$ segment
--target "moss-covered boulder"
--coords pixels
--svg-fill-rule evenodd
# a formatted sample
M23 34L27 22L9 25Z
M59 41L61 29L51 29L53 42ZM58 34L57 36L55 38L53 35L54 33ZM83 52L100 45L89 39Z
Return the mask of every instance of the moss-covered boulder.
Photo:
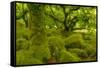
M73 48L75 48L84 49L86 46L83 39L81 34L73 34L71 35L66 38L65 39L65 45L66 49Z
M59 61L62 62L76 62L80 61L80 59L77 55L73 54L72 53L65 50L62 50L60 53Z
M69 49L68 51L75 54L82 59L89 57L88 56L87 52L86 51L82 49L75 48L73 49Z
M22 27L16 29L16 39L19 38L17 39L22 38L28 39L27 40L31 38L32 32L27 28L20 28Z
M21 51L17 51L16 54L16 65L25 65L38 64L42 64L43 62L42 61L38 59L33 56L33 51L27 50L19 50Z
M96 56L96 47L90 46L85 49L89 57L93 57L92 58Z
M47 61L47 59L49 59L51 55L50 56L50 52L48 47L46 44L39 46L34 45L29 49L34 51L33 56L38 59L42 61L44 63L48 62Z
M16 50L22 50L25 49L23 50L29 49L29 48L31 44L31 42L23 38L20 38L16 40Z
M52 36L48 38L48 46L50 47L53 46L51 47L56 47L60 50L64 49L64 40L60 37L62 36Z

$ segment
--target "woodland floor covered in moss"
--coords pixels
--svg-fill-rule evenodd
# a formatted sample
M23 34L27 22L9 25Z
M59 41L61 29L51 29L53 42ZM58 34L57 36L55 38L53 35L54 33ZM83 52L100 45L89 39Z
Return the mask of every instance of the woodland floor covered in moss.
M58 63L73 62L92 61L96 61L96 7L91 6L93 7L75 6L57 5L39 4L20 3L16 3L16 65L22 65L41 64L45 64Z

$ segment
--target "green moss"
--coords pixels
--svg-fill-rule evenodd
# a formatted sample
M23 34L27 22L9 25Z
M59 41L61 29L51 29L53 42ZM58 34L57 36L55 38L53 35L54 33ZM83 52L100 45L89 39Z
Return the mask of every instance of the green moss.
M26 65L37 64L41 64L44 63L40 60L36 58L34 58L32 51L26 50L20 50L22 51L17 51L16 54L16 65Z
M27 40L23 38L20 38L16 40L16 50L28 49L30 47L31 43Z
M28 28L17 28L16 33L16 38L21 38L30 39L32 33L31 32Z
M47 30L47 35L48 37L61 35L61 30L59 29L52 28Z
M82 49L75 48L73 49L69 49L68 51L75 54L81 58L87 58L88 56L87 52L86 51Z
M48 46L52 57L55 57L58 61L59 53L60 51L66 48L64 48L64 43L63 39L59 36L52 36L48 38Z
M48 45L51 46L56 47L60 50L64 49L64 42L62 38L60 37L62 36L52 36L48 38Z
M64 50L63 49L60 53L60 56L59 61L62 62L76 62L80 61L80 58L77 56L76 55Z
M65 46L67 49L70 48L77 48L82 49L86 47L86 46L83 39L81 34L73 34L71 35L65 39Z
M92 57L96 57L96 47L92 47L92 45L90 46L85 49L88 55L88 56L94 58Z
M95 9L94 8L92 12L88 12L86 7L86 9L85 10L83 6L81 11L81 8L76 6L77 7L65 6L48 5L32 4L18 4L17 2L16 11L17 9L16 16L16 63L17 65L21 65L40 64L53 63L72 62L76 62L85 60L89 61L97 59L96 58L96 28L94 27L95 23L95 21L89 21L86 19L92 18L91 15L91 14L86 16L86 13L93 13ZM92 15L95 16L95 13ZM91 7L90 10L92 10ZM85 12L82 11L84 10ZM65 14L67 13L68 15ZM93 20L95 19L90 19ZM23 11L24 10L26 11ZM93 24L90 24L91 23Z
M47 45L42 45L40 46L33 46L31 50L33 50L34 51L33 56L38 59L44 62L44 63L48 61L46 61L49 57L50 59L50 52Z

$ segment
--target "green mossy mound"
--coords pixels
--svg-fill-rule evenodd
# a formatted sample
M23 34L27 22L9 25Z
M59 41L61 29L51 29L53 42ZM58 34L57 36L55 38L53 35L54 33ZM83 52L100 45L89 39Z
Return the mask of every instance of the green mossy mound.
M50 46L54 47L57 47L59 50L64 49L64 42L62 38L60 37L62 36L52 36L48 38L48 46L52 47Z
M65 45L66 49L72 48L76 48L83 49L87 46L84 44L84 41L81 34L75 34L71 35L65 39Z
M26 50L20 50L22 51L17 51L16 54L16 64L19 65L25 65L38 64L42 64L43 62L39 60L36 58L34 58L33 53L33 52L29 50L24 51Z
M80 58L74 54L70 54L72 53L65 50L63 50L60 52L60 56L59 61L62 62L76 62L80 61Z
M73 49L69 49L68 51L75 54L82 59L89 57L88 56L87 52L86 51L82 49L75 48Z
M16 50L20 50L23 49L21 50L25 49L23 50L29 49L29 48L31 44L32 43L27 40L23 38L19 38L21 39L17 39L16 42Z
M96 47L88 46L90 47L88 47L85 49L89 57L95 57L96 55Z
M31 31L27 28L25 28L19 27L18 29L17 27L16 34L16 39L23 38L28 39L26 40L30 39L31 35L32 35Z
M33 56L38 59L44 62L44 63L48 61L46 60L50 58L50 52L48 46L46 45L37 46L33 45L30 50L33 50L34 51Z

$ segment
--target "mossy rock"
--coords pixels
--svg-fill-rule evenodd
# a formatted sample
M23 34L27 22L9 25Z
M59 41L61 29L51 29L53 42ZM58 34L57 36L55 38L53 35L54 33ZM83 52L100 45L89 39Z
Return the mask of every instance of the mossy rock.
M16 20L16 28L25 28L25 23L23 19L18 19L20 20Z
M41 45L39 46L35 45L31 46L30 50L33 50L34 51L33 56L38 59L44 62L45 64L47 61L47 59L51 57L50 52L48 46L49 45L43 44L45 45Z
M60 56L59 61L62 62L76 62L80 61L80 58L76 55L69 52L65 50L63 50L60 52Z
M48 38L48 46L51 47L55 48L56 47L60 50L64 49L64 40L60 37L62 36L52 36Z
M92 45L90 46L85 49L89 57L96 57L96 47L93 47Z
M92 39L88 40L85 40L89 42L87 42L88 46L84 49L87 51L88 56L92 58L96 57L96 50L97 46L95 45L97 45L96 41L96 37L97 36L93 35L88 36Z
M75 34L74 32L70 31L63 30L61 31L63 36L65 37L69 37L70 35Z
M68 51L75 54L81 58L84 59L82 58L87 58L88 56L87 52L86 51L82 49L75 48L73 49L69 49Z
M23 38L20 38L16 40L16 50L29 49L29 48L31 44L29 41Z
M53 36L61 35L61 31L54 28L50 29L48 29L47 34L48 37Z
M51 56L51 59L53 57L57 60L59 60L59 55L61 54L59 54L61 50L65 50L64 43L63 39L59 36L52 36L48 38L48 45Z
M66 49L73 48L77 48L82 49L86 48L86 46L81 34L73 34L69 36L65 39L65 45Z
M16 36L17 40L19 38L24 38L28 40L28 38L29 40L32 34L31 30L30 30L27 28L17 28L16 31Z
M44 63L40 60L36 58L34 58L32 51L26 50L27 51L23 50L19 50L21 51L17 51L16 54L16 65L26 65L37 64L41 64Z

